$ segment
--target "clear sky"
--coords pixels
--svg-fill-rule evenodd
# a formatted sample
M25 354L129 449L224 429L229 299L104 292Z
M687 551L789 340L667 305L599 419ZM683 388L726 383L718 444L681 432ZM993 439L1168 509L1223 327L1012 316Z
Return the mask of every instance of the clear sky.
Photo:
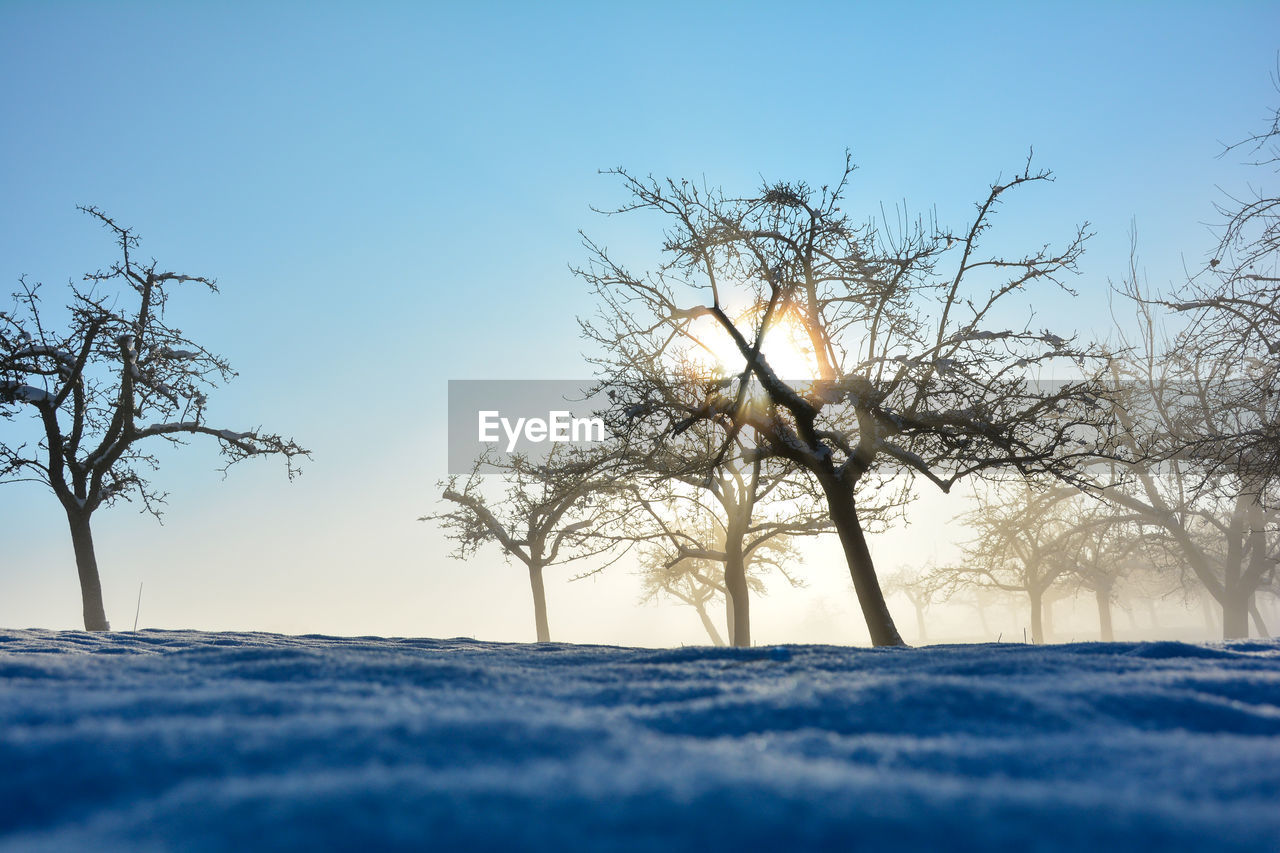
M1259 128L1274 105L1280 9L1275 3L366 3L0 3L0 280L10 286L22 274L47 283L51 303L63 282L113 260L109 238L74 206L93 203L143 235L143 252L176 271L217 277L223 293L174 297L176 324L229 359L242 375L211 398L211 420L231 428L259 425L294 436L315 454L294 484L271 459L240 466L222 481L209 446L167 455L156 484L171 494L164 527L124 505L94 516L108 615L117 629L131 625L139 582L144 583L141 626L531 639L526 577L491 552L465 563L448 560L442 537L416 517L435 510L445 465L445 392L447 379L584 377L576 319L594 308L567 266L584 258L576 230L585 228L642 268L655 251L643 222L603 221L588 208L619 200L618 186L596 170L615 166L751 190L762 176L822 183L837 176L846 147L861 167L845 208L870 216L897 203L959 225L996 175L1020 168L1029 148L1058 180L1006 206L997 232L1018 246L1061 240L1083 219L1097 232L1076 282L1081 297L1036 306L1057 330L1107 333L1107 279L1123 275L1132 220L1152 283L1168 282L1209 247L1213 202L1251 177L1221 147ZM80 602L65 519L52 496L27 483L0 488L0 626L77 627ZM694 616L676 608L635 607L638 583L624 570L570 588L553 571L547 582L553 637L580 642L704 642ZM862 641L844 567L819 548L804 571L810 587L756 604L757 638ZM918 508L916 533L872 542L883 566L929 554L953 510L936 498Z

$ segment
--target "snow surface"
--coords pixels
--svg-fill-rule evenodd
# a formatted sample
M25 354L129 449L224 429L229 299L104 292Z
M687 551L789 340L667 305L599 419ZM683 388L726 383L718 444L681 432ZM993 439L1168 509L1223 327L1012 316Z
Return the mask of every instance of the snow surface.
M159 631L99 634L0 630L0 850L35 850L680 850L1273 851L1280 849L1280 641L1198 646L1178 643L954 646L884 650L816 646L655 650L552 644L537 646L454 640L357 638Z

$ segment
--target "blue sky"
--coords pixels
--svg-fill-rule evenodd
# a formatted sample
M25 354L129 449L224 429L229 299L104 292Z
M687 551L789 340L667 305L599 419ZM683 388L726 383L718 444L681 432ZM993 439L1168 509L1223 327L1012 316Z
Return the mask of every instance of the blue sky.
M618 201L618 186L596 172L612 165L750 190L761 177L823 182L836 176L847 147L861 167L845 209L871 215L897 203L960 224L991 181L1020 167L1029 148L1059 179L1006 207L997 234L1018 246L1064 239L1084 219L1097 231L1076 284L1081 297L1037 306L1059 329L1106 332L1107 279L1123 274L1131 219L1153 284L1168 281L1209 247L1213 201L1253 177L1231 158L1217 159L1223 145L1259 128L1274 105L1280 7L1266 3L998 4L681 3L223 4L0 2L0 192L0 280L13 284L21 273L55 286L112 260L109 241L74 205L96 204L143 235L143 250L175 270L217 277L222 295L174 300L179 325L229 358L242 375L212 399L211 411L229 426L262 425L294 435L316 452L302 480L291 485L269 461L242 468L221 482L207 448L168 458L158 481L172 494L164 529L122 507L95 518L109 614L119 626L144 580L157 625L525 638L523 581L494 556L465 566L443 562L443 543L415 517L432 510L444 464L444 386L448 379L583 376L576 319L594 307L566 267L582 258L577 229L599 236L641 268L654 257L650 223L600 219L587 208ZM56 503L28 484L0 487L0 535L22 538L0 565L0 625L74 625L78 610L69 546ZM619 637L565 607L557 615L569 639L636 640L682 616L642 615ZM634 601L634 582L624 573L585 592L550 592L554 630L559 595L612 603Z

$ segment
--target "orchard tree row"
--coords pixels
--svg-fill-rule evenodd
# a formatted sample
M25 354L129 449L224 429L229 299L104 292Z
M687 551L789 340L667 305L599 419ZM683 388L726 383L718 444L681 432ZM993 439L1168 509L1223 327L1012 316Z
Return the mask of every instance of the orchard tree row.
M530 569L540 639L548 639L542 573L551 564L595 557L579 578L611 566L629 549L638 553L646 597L668 596L693 607L713 642L725 641L710 614L723 603L728 643L750 645L750 600L771 573L797 585L797 536L836 535L874 644L902 644L868 547L866 535L902 520L919 488L972 487L977 508L956 521L971 533L961 562L901 572L890 586L916 603L921 636L928 603L979 590L1027 596L1034 641L1043 642L1042 608L1070 581L1095 593L1103 637L1112 636L1111 606L1125 584L1179 590L1216 602L1225 639L1268 632L1255 597L1277 588L1280 439L1280 289L1277 284L1280 201L1262 191L1221 205L1221 238L1188 281L1155 294L1139 279L1136 243L1129 270L1111 287L1121 320L1106 343L1009 319L1052 288L1067 290L1089 235L1087 226L1016 256L985 251L1002 205L1045 187L1052 175L1027 163L1010 178L997 180L958 229L923 220L893 230L843 211L854 169L848 158L831 184L766 183L745 196L684 180L662 180L613 169L628 198L609 214L654 217L663 227L662 262L642 275L586 237L587 262L576 270L596 300L597 311L582 323L613 439L591 450L560 452L542 460L481 458L466 484L452 479L443 493L457 508L435 516L458 541L461 555L494 540ZM1258 167L1271 172L1280 160L1279 112L1268 129L1243 143ZM485 472L501 474L508 491L486 484Z
M766 182L748 193L611 169L626 198L607 214L643 218L662 229L656 260L642 273L587 236L578 273L595 307L581 322L608 436L590 447L562 448L543 458L494 454L477 459L473 473L442 484L448 510L430 516L456 541L458 557L493 544L528 570L538 640L550 639L544 571L575 562L579 578L635 557L644 570L645 596L668 596L693 607L713 642L751 644L751 601L771 575L796 585L799 543L804 537L836 536L873 644L901 645L867 537L903 520L920 489L972 489L980 503L964 520L974 535L958 565L914 571L893 586L921 601L984 587L1027 595L1037 640L1040 605L1065 575L1082 578L1097 593L1103 630L1119 579L1137 573L1175 574L1218 602L1224 637L1247 636L1250 617L1264 631L1255 596L1276 584L1280 317L1277 271L1280 201L1264 192L1222 202L1220 240L1186 282L1156 292L1139 279L1136 260L1113 287L1115 304L1134 316L1104 342L1041 326L1027 307L1070 288L1090 235L1088 224L1020 251L995 248L1004 208L1049 191L1053 176L1028 160L978 196L971 219L949 227L925 218L888 224L845 211L855 171L849 157L830 183ZM234 375L225 359L183 334L167 317L169 297L182 287L216 288L212 279L171 272L138 257L138 237L94 207L85 209L115 240L117 260L72 286L65 321L55 322L42 306L40 287L22 281L11 308L0 313L0 420L33 419L36 430L8 429L0 442L0 481L37 481L52 491L68 519L81 585L86 630L107 630L90 522L97 509L133 499L155 514L163 497L148 484L157 441L214 440L231 464L254 456L282 455L292 476L303 447L262 429L230 429L209 421L207 392ZM1280 114L1241 147L1269 177L1280 160Z

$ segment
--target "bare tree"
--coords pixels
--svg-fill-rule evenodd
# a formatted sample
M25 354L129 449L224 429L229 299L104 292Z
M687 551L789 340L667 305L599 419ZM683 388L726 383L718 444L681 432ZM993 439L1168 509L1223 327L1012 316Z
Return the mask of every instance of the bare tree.
M711 560L722 580L729 644L751 646L750 597L762 585L747 575L753 556L773 552L771 545L777 537L811 536L832 530L830 518L810 476L783 458L764 454L740 431L727 443L714 422L685 418L686 413L702 404L702 389L724 386L722 366L684 357L672 364L662 358L637 354L629 373L606 384L603 389L614 405L599 413L628 444L637 476L628 498L641 512L627 513L619 535L624 540L649 543L648 553L663 564L692 566L694 561ZM884 520L905 501L904 489L875 496L876 503L863 506L863 515L872 525ZM662 411L684 419L674 436L659 420L642 415ZM672 524L654 508L676 505L684 510L681 524ZM697 596L716 593L694 577L680 581L681 589L698 588ZM675 569L656 566L651 570L672 581ZM784 577L794 586L801 582L781 566ZM617 405L620 401L642 399L643 404Z
M991 187L970 224L959 236L919 222L895 228L855 224L840 210L854 168L847 160L844 171L832 186L773 183L744 199L686 181L646 179L613 169L631 198L613 213L647 211L663 218L665 262L649 275L633 275L602 246L587 240L590 261L579 271L601 301L598 319L584 323L585 334L602 348L597 363L603 383L634 418L666 418L666 436L675 436L702 420L722 428L725 453L742 434L762 453L784 459L815 478L839 536L873 644L902 644L874 571L857 496L859 485L901 483L903 477L922 477L945 491L966 476L1024 476L1045 472L1067 477L1106 416L1094 403L1092 381L1065 382L1047 390L1029 379L1037 367L1067 364L1085 379L1093 378L1093 353L1048 330L1002 328L1008 297L1045 285L1064 287L1063 276L1074 271L1087 235L1082 226L1059 250L1043 247L1016 258L984 254L982 244L996 210L1010 192L1050 180L1050 173L1029 168ZM650 396L637 377L653 373L655 364L679 365L698 349L715 351L717 337L727 342L734 358L731 381L711 385L682 405ZM809 376L787 377L780 372L789 352L802 352Z
M1231 389L1240 385L1237 362L1201 341L1194 323L1169 340L1164 335L1157 311L1160 301L1149 298L1138 277L1136 259L1131 259L1129 274L1119 288L1136 310L1139 336L1124 358L1114 358L1111 369L1116 390L1109 399L1121 428L1116 435L1127 458L1119 478L1097 490L1104 499L1140 517L1146 525L1163 531L1178 552L1184 565L1222 608L1224 639L1246 637L1254 596L1273 570L1280 544L1280 507L1274 497L1277 484L1265 470L1265 458L1258 454L1222 456L1213 449L1227 446L1222 436L1243 435L1242 425L1264 416L1263 410L1248 408L1265 402L1259 397L1236 395Z
M649 543L642 561L650 577L696 589L718 578L710 587L724 596L730 645L751 646L749 594L765 590L762 579L751 576L752 569L774 568L793 586L801 585L788 563L800 561L790 542L793 537L815 535L831 529L826 515L816 509L811 495L790 481L788 468L755 456L749 460L737 455L725 460L708 478L694 474L683 464L669 465L663 454L648 454L649 484L638 486L632 497L641 509L624 528L623 537ZM681 571L692 573L692 579L679 581Z
M1065 527L1059 545L1062 558L1068 563L1071 577L1082 587L1093 593L1098 612L1100 640L1114 641L1113 605L1126 578L1149 566L1166 550L1168 541L1161 531L1144 526L1142 516L1082 494L1077 494L1057 504L1053 513Z
M92 514L120 499L140 501L144 509L158 518L165 495L154 490L146 476L159 462L149 449L160 439L176 445L193 435L214 438L229 466L248 457L275 454L285 457L290 478L295 475L294 458L308 453L292 440L253 429L238 431L208 425L206 415L207 392L235 375L226 360L185 336L165 315L172 287L195 284L217 292L213 279L160 270L155 260L137 260L138 236L93 207L80 208L110 231L121 257L107 269L85 275L81 285L71 285L70 317L64 328L53 328L42 311L39 285L21 281L12 310L0 312L0 415L11 420L23 408L40 420L40 436L33 445L16 440L0 442L0 482L39 482L52 490L68 518L81 587L85 630L109 631L91 528Z
M1060 505L1071 497L1073 491L1066 488L1020 483L1003 489L984 500L979 507L963 517L976 535L965 546L963 559L958 565L941 567L938 572L945 595L967 587L1025 594L1029 603L1032 642L1039 644L1046 642L1044 610L1074 563L1063 550L1070 531L1060 512Z
M643 511L627 514L631 522L622 526L622 535L634 541L644 540L663 549L668 563L685 558L709 559L721 565L730 645L750 646L751 642L749 566L754 559L776 552L772 545L779 538L816 535L831 530L830 522L810 487L785 460L763 457L739 437L731 448L720 447L716 432L705 424L691 423L679 444L642 441L633 423L625 426L632 445L648 445L648 450L631 452L639 473L628 499ZM671 505L681 510L674 524L658 508ZM800 583L783 564L776 565L792 585ZM720 455L719 465L706 464L713 455Z
M643 594L641 601L651 601L663 596L674 599L693 608L697 614L701 624L714 646L723 647L727 645L710 612L717 595L725 596L723 564L713 560L693 557L681 557L671 561L663 550L655 548L642 548L640 558ZM758 583L758 579L748 575L747 584Z
M1268 490L1280 476L1280 201L1275 186L1250 188L1245 195L1227 196L1216 208L1221 220L1221 238L1204 266L1170 296L1152 301L1182 315L1189 323L1175 336L1173 351L1184 354L1184 358L1217 374L1199 390L1205 401L1219 415L1209 422L1197 417L1183 429L1184 454L1212 474L1239 478L1243 487L1266 499ZM1247 152L1250 165L1273 174L1280 169L1280 109L1273 109L1265 129L1225 149L1224 156ZM1272 81L1280 92L1280 64Z
M886 577L883 590L888 598L898 593L911 603L915 612L916 624L917 642L928 642L926 615L927 610L940 596L944 585L942 577L932 565L921 568L908 566L901 566L894 572Z
M613 518L612 494L625 474L621 455L607 447L577 448L554 445L544 460L536 461L521 453L498 457L486 454L477 459L471 474L462 484L457 476L441 484L444 498L457 506L453 510L423 517L418 520L438 522L457 546L453 555L456 559L469 559L483 544L497 543L509 558L514 557L527 567L532 594L537 642L550 642L543 569L600 555L616 547L616 540L599 534ZM485 490L485 475L496 475L501 481L496 490Z
M725 543L728 528L712 509L699 502L694 506L681 507L677 501L671 501L660 511L649 501L646 506L660 519L663 534L646 542L640 548L640 562L644 601L663 596L672 598L693 608L714 646L726 646L725 635L737 645L748 645L741 631L735 631L734 606L725 581L728 552ZM777 535L743 550L743 571L746 588L751 595L763 595L767 590L763 575L776 570L792 585L802 585L801 581L792 572L800 557L789 536ZM726 635L720 633L709 610L717 598L724 602Z
M1280 320L1280 201L1271 190L1259 188L1221 202L1222 236L1204 266L1168 297L1151 297L1139 283L1134 262L1120 290L1137 306L1141 341L1135 358L1121 363L1116 372L1140 388L1145 398L1125 407L1126 429L1146 431L1148 445L1137 458L1128 487L1107 489L1108 498L1143 514L1169 534L1197 579L1223 609L1223 637L1247 637L1250 616L1266 632L1254 598L1275 573L1280 516ZM1266 129L1226 149L1224 155L1248 151L1254 166L1272 172L1280 165L1280 109L1273 109ZM1172 310L1185 324L1169 339L1158 332L1157 307ZM1272 81L1280 91L1280 67Z

